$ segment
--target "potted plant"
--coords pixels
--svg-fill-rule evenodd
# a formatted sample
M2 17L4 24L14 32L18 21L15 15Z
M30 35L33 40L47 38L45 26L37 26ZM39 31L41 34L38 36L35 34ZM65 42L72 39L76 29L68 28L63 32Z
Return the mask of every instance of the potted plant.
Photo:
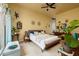
M79 27L79 20L73 20L69 23L69 27L68 25L64 30L64 31L66 34L64 36L65 42L63 47L66 52L71 53L71 48L75 48L79 46L78 38L74 38L72 34L71 33L73 30ZM77 34L76 32L75 34Z
M12 35L13 35L19 32L19 28L18 30L17 28L13 26L12 29Z

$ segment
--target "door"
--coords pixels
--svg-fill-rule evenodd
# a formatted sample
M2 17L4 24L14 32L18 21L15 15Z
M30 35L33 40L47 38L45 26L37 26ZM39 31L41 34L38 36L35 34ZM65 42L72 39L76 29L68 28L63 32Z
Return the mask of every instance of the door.
M56 18L52 18L51 29L52 32L56 32Z

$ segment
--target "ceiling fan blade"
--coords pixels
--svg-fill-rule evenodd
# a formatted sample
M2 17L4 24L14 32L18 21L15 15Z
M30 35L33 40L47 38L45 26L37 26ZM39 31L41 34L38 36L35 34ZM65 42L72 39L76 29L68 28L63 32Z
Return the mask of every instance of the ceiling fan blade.
M56 9L56 7L49 7L52 8Z
M43 6L45 7L40 7L43 8L47 8L49 6Z
M51 3L50 7L51 6L52 6L56 3Z
M49 3L46 3L47 6L50 6Z

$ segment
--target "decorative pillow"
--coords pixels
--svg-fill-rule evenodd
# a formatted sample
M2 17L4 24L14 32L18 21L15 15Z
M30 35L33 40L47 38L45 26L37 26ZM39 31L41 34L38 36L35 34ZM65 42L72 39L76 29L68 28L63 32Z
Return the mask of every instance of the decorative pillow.
M35 33L33 32L29 32L33 34Z
M38 35L38 32L34 32L34 35Z

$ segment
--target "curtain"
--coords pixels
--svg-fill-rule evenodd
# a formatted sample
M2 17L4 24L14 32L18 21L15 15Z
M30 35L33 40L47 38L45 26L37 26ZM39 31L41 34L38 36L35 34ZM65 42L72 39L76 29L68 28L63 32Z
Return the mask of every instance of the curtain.
M5 9L3 4L0 4L0 49L3 48L4 48L4 42L5 36L4 33L5 35L4 30L4 26L5 14Z
M4 48L8 42L10 42L12 38L11 37L11 16L10 9L9 9L7 4L0 4L0 48Z
M9 8L6 8L5 20L6 28L5 26L6 30L6 40L5 40L7 45L8 42L11 42L12 38L11 37L11 18L12 20L11 16L11 12Z

